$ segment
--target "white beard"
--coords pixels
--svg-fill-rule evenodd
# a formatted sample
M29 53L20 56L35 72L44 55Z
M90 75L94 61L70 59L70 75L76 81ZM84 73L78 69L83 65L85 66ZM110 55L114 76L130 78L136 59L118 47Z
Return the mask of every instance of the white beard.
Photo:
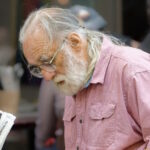
M61 75L57 75L54 79L54 81L57 87L63 92L67 95L74 95L83 88L86 77L88 65L86 61L81 59L83 58L81 56L81 58L76 56L72 51L71 48L69 48L67 47L64 52L65 58L64 67L65 65L65 75L59 74ZM65 81L61 83L60 83L61 81Z

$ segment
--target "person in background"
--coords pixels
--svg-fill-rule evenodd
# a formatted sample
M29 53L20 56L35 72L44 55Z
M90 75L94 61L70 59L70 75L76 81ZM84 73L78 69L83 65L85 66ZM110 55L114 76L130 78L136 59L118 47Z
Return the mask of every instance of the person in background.
M122 35L123 34L112 33L111 31L107 31L106 28L108 23L107 22L103 17L103 16L99 15L101 14L97 12L94 8L81 5L74 5L69 8L73 14L84 22L86 28L90 29L91 30L95 30L103 32L107 32L113 36L114 36L124 43L129 46L135 47L135 48L139 47L140 43L137 41L133 39L128 36Z
M0 66L12 65L14 61L15 54L14 50L15 51L11 45L9 41L10 41L9 38L9 33L8 29L4 26L0 26ZM7 57L4 57L5 56Z
M59 89L68 95L65 101L65 108L63 117L65 130L65 150L86 150L84 149L92 150L119 150L123 149L130 150L138 150L150 149L150 95L149 91L150 85L150 56L149 54L138 49L123 45L122 43L115 38L96 31L90 30L84 27L84 24L69 11L65 9L57 8L45 8L34 11L30 14L21 29L19 40L22 46L24 55L28 62L28 67L32 75L49 81L52 80Z
M69 8L71 12L72 13L78 18L84 22L85 27L91 30L103 31L107 25L107 22L106 21L94 8L80 5L74 5Z
M36 150L55 150L59 149L60 150L64 150L64 140L63 135L64 137L63 130L64 132L63 128L64 128L62 120L64 109L64 101L65 97L64 94L59 91L51 81L49 82L43 79L40 88L39 98L38 105L38 114L36 123L35 134L35 142Z

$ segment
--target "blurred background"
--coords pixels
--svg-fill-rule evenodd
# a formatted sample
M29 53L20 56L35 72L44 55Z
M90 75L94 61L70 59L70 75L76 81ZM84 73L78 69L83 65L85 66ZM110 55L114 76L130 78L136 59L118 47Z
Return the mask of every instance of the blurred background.
M75 5L81 5L89 7L93 9L102 16L105 20L107 24L103 30L103 32L110 33L122 38L122 35L127 40L132 40L138 43L142 43L149 30L149 26L147 14L147 9L146 0L1 0L0 3L0 109L14 114L18 117L6 141L3 149L12 150L34 150L35 148L34 142L35 136L34 132L36 125L37 113L38 109L37 106L39 93L39 89L41 84L41 80L31 76L26 67L26 65L23 61L20 54L20 46L18 42L18 37L19 31L24 21L30 12L38 8L45 6L49 7L54 6L58 6L64 8L69 8Z

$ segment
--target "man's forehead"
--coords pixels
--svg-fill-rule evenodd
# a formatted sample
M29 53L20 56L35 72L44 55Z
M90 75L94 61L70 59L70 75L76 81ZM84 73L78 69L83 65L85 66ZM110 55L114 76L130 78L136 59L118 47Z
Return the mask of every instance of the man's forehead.
M41 36L43 35L39 36L39 35L37 36L33 35L29 34L31 35L27 35L23 43L23 51L26 58L27 56L27 60L30 62L32 57L33 60L37 60L41 58L39 57L42 55L47 55L47 54L49 50L49 45L48 40L45 40L47 39Z
M53 54L57 48L56 42L53 42L53 45L50 45L49 39L45 34L44 32L40 30L36 30L36 31L31 34L32 33L29 33L27 34L25 39L23 43L23 50L24 54L28 61L28 62L33 64L34 63L38 62L39 60L43 61L41 60L48 60L48 58L50 58Z

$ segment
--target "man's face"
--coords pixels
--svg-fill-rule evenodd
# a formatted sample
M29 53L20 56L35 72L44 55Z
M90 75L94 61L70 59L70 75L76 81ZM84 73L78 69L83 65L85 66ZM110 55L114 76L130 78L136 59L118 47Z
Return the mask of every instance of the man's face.
M81 47L77 47L79 48L77 54L75 48L71 46L70 45L67 39L65 41L61 46L54 43L53 44L53 45L50 50L50 48L49 43L47 38L42 30L37 30L32 33L32 35L27 35L24 41L23 46L23 51L26 58L29 63L30 64L35 65L39 65L43 63L40 58L43 56L47 56L47 59L51 59L59 47L60 49L53 62L53 66L54 64L56 68L54 72L48 72L45 70L41 70L43 77L47 80L53 80L57 87L62 91L68 95L73 95L77 93L84 85L84 82L86 77L88 65L87 60L87 56L85 53L84 47L82 52ZM81 51L81 53L78 52Z
M64 55L65 61L63 62L64 64L65 74L58 74L55 76L53 81L55 82L59 89L68 95L73 95L77 93L84 85L84 82L86 77L88 64L85 60L78 57L72 52L72 48L66 43L65 42L64 49Z

